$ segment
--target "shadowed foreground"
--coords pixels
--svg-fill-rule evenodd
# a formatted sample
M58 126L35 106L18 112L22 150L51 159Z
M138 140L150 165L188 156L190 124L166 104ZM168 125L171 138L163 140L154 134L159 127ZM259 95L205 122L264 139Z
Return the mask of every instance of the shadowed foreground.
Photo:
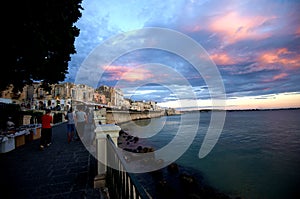
M7 153L0 154L0 184L1 196L7 196L4 198L24 199L55 198L70 198L74 199L79 198L102 198L101 195L100 190L93 188L93 182L97 169L97 162L93 156L87 151L81 141L74 141L69 144L67 143L66 126L65 123L53 127L53 141L51 146L41 151L39 149L39 139L30 141L23 145Z

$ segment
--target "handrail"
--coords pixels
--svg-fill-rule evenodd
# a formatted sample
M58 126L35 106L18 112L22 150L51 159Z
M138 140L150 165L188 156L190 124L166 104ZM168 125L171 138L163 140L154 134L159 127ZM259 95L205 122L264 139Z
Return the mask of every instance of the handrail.
M152 197L150 196L132 173L127 172L126 165L127 164L124 158L117 149L111 137L107 134L107 140L106 144L107 148L107 164L106 183L110 197L112 199L151 199ZM118 167L117 169L109 166L110 165L114 165Z

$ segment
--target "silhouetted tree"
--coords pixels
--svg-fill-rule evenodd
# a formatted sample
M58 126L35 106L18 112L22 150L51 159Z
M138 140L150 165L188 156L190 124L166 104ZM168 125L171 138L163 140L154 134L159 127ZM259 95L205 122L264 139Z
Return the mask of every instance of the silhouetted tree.
M67 72L70 59L70 55L76 53L74 45L75 38L79 35L79 29L74 25L81 16L81 4L82 0L15 0L2 2L2 11L6 13L2 20L2 33L4 33L2 48L4 52L2 61L4 70L0 74L0 90L6 89L8 85L13 84L15 91L21 91L24 85L33 83L31 81L43 81L44 85L56 83L63 81Z

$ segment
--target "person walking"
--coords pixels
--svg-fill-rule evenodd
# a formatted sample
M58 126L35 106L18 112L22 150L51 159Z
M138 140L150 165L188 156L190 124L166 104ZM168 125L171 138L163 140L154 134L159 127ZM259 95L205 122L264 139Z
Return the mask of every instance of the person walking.
M85 134L84 133L85 125L87 122L87 115L85 111L84 111L82 106L78 106L78 111L76 113L76 126L77 132L81 135Z
M92 110L91 109L87 109L86 113L87 115L87 127L88 131L92 131L93 129L94 118L94 114Z
M53 116L51 114L51 110L47 108L45 114L41 117L42 127L41 132L40 145L40 149L42 150L47 146L48 148L51 144L52 138L52 134Z
M67 133L68 143L69 143L74 139L75 127L75 115L71 106L69 110L67 113L67 121L68 119L67 128Z

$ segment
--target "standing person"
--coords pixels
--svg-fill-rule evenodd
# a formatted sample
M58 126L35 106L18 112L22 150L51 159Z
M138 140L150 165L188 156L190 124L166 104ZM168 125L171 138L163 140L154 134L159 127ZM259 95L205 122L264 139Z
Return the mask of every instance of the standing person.
M75 127L75 115L71 106L69 110L67 113L67 118L68 122L67 125L67 129L68 143L69 143L74 139Z
M92 130L93 118L93 113L91 109L87 109L86 113L87 115L87 125L88 123L87 127L89 128L87 128L89 132L90 131Z
M87 122L87 116L86 112L83 111L83 107L82 106L78 106L78 111L76 113L76 128L78 133L82 135L83 135L84 131L85 125Z
M49 146L51 145L52 137L52 130L53 118L51 114L51 110L50 109L46 109L46 113L43 115L41 119L42 123L41 135L40 142L40 149L43 150L45 146Z
M87 116L87 124L85 128L85 143L89 145L91 144L94 138L94 117L93 117L94 115L92 109L88 108L86 112Z

